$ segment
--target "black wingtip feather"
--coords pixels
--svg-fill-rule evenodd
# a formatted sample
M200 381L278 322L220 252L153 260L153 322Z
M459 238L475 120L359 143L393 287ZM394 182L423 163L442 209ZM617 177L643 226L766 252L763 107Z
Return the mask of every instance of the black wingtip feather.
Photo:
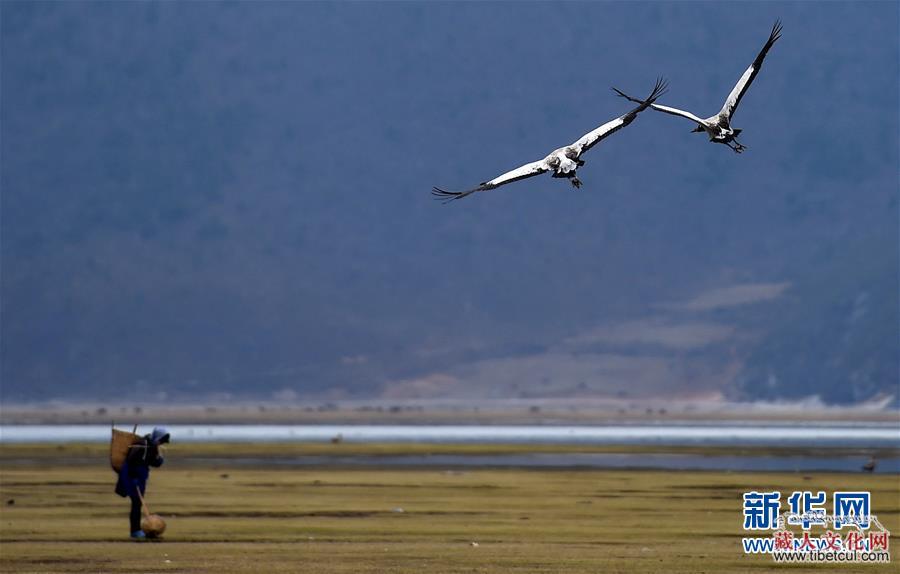
M758 68L762 66L763 61L769 50L774 44L781 37L782 27L780 20L776 20L773 26L768 39L766 43L760 51L755 60L753 65Z
M434 199L443 202L441 203L446 203L460 199L472 193L472 191L462 192L458 192L448 191L434 186L431 193Z
M648 103L652 103L661 96L667 92L668 88L668 81L664 77L660 76L657 80L655 87L651 94L647 99Z
M769 43L774 44L781 36L782 29L782 25L780 19L777 19L774 24L770 36Z
M630 101L641 104L641 109L644 109L654 103L657 99L668 91L668 81L662 76L658 77L655 85L650 95L645 100L641 100L630 96L615 87L610 88L620 97L622 97Z

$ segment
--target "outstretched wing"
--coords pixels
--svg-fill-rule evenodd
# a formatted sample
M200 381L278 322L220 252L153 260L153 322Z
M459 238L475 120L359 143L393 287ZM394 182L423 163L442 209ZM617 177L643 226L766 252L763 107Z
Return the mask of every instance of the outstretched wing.
M758 73L769 50L772 46L780 37L782 27L780 21L776 21L773 27L768 40L748 69L744 73L731 92L725 102L720 114L730 119L750 85Z
M478 187L465 191L448 191L440 188L434 187L431 194L437 199L446 202L457 200L479 191L485 191L497 188L503 185L538 175L550 170L545 159L537 161L526 164L503 174L489 181L481 183Z
M653 104L651 107L656 110L662 112L672 115L683 117L699 124L706 124L705 120L687 111L667 106Z
M686 118L699 124L704 124L706 121L691 113L678 109L653 103L650 107L651 107L655 110L674 115ZM614 87L611 89L621 97L633 102L643 103L643 101L626 94Z
M666 79L658 78L655 86L653 90L646 100L642 101L636 100L640 105L623 115L606 123L586 134L570 146L579 156L605 138L631 123L639 113L651 105L661 95L666 91L667 85Z

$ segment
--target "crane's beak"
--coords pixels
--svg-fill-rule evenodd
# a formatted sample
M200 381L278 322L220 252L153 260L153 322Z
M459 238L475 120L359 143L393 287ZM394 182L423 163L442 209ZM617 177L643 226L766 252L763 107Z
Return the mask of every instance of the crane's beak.
M699 126L699 125L694 129L693 129L691 133L701 132L705 131L702 126Z

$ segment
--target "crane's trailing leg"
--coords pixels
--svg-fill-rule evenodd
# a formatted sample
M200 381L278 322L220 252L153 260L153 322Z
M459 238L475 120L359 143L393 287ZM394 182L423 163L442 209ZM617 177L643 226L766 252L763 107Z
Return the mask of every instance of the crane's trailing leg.
M733 151L739 154L743 152L746 147L732 139L730 140L721 141L718 143L722 143L726 145Z
M739 154L743 152L746 148L747 147L741 144L736 141L733 141L728 144L729 146L734 152Z
M583 182L578 178L575 170L571 170L563 173L561 172L554 172L552 176L553 178L568 179L573 187L580 188Z

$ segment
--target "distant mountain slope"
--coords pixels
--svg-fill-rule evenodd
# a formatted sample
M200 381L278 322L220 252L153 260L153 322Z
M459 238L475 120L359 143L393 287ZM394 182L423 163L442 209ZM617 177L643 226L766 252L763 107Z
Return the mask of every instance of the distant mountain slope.
M865 241L842 247L822 257L821 266L815 266L799 277L797 283L774 305L766 326L765 334L749 356L742 372L735 381L735 397L754 399L790 399L817 395L829 403L847 403L870 399L879 395L900 398L900 309L900 287L897 270L898 250L895 236L874 236Z
M746 397L818 394L836 402L856 400L897 384L896 356L887 345L896 329L897 220L898 120L897 3L749 5L672 3L479 4L399 3L89 3L1 2L0 107L0 396L4 401L117 396L184 399L219 394L266 398L282 392L356 397L395 393L408 381L455 380L488 393L690 393L694 388ZM643 93L660 73L671 79L667 103L714 114L778 17L786 28L734 120L750 150L741 156L707 142L676 118L649 112L590 152L580 192L550 178L536 179L444 206L429 200L431 185L466 186L540 156L629 108L608 87ZM728 288L784 284L790 289L743 306L719 304L747 294ZM519 380L543 370L554 374L554 385ZM869 251L842 255L845 246L867 242ZM598 35L597 22L618 22Z

